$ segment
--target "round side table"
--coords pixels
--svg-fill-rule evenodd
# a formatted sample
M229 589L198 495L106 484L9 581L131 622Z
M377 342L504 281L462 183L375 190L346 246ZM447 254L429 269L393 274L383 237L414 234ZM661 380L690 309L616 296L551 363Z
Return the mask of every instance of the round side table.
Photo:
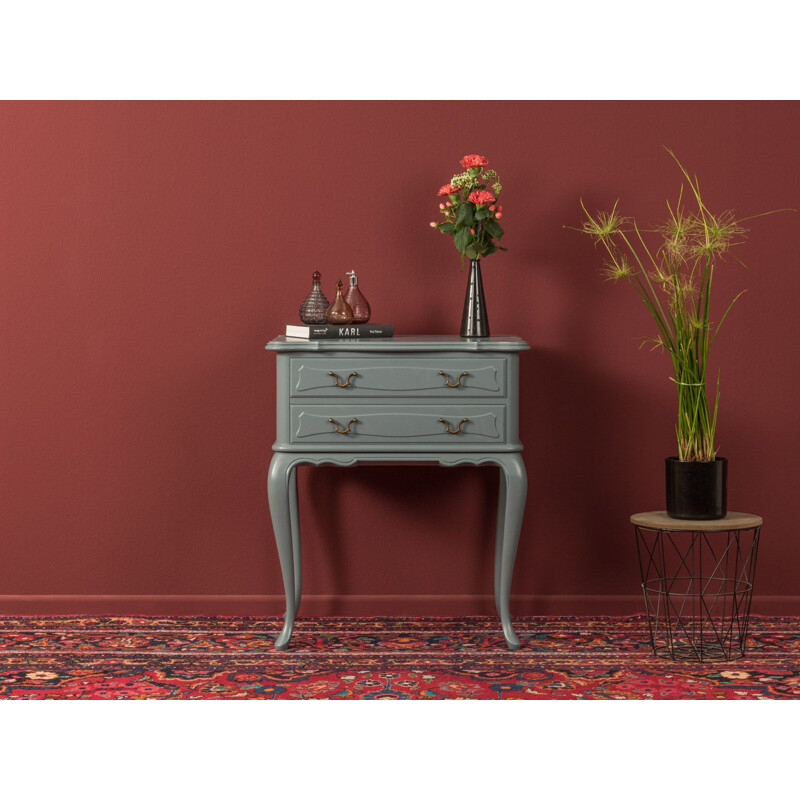
M631 515L636 535L642 585L654 655L680 660L733 660L744 657L759 540L763 519L759 516L731 511L722 519L709 521L672 519L662 510Z

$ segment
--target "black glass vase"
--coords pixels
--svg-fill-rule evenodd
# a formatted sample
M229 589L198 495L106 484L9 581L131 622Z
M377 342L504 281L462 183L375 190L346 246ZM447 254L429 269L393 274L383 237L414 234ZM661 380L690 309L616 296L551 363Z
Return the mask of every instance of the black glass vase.
M470 263L469 276L462 317L460 335L464 337L490 337L488 317L482 283L480 264L480 259L472 259Z

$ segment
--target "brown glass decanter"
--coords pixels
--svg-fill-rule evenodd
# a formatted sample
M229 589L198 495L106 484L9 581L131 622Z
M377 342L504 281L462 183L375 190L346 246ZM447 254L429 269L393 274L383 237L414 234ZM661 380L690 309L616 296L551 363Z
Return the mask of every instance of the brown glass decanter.
M336 283L337 289L336 297L327 310L326 319L329 324L336 325L346 325L352 323L353 319L353 312L351 307L344 299L342 295L342 282L339 278Z
M299 315L302 322L309 325L322 324L326 324L326 311L330 303L321 290L320 285L321 276L319 271L315 271L312 276L312 290L300 306Z
M358 280L354 270L346 273L350 278L350 285L344 299L353 311L353 324L362 324L368 322L371 313L369 305L358 287Z

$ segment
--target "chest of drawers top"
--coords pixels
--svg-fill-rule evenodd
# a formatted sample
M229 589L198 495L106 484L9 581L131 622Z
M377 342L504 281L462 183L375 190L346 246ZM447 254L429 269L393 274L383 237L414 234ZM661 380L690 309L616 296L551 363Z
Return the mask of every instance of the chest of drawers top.
M310 340L288 337L281 335L269 342L265 349L281 352L384 352L388 353L403 352L456 352L460 353L481 352L516 352L530 350L529 345L519 337L507 337L495 336L483 338L464 338L459 336L435 335L419 336L400 336L381 338L355 339L320 339Z

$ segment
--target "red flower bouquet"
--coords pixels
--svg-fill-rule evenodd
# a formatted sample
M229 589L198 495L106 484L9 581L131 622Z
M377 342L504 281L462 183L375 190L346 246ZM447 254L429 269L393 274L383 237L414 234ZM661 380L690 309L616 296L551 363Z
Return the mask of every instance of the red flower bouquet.
M451 182L439 188L438 197L449 197L446 203L442 202L438 205L444 221L430 223L431 227L437 228L441 234L451 234L455 246L463 258L476 259L507 249L498 244L505 232L498 221L502 216L502 207L496 204L501 187L497 173L493 170L487 169L489 162L483 155L471 154L463 157L460 162L465 171L452 177Z

